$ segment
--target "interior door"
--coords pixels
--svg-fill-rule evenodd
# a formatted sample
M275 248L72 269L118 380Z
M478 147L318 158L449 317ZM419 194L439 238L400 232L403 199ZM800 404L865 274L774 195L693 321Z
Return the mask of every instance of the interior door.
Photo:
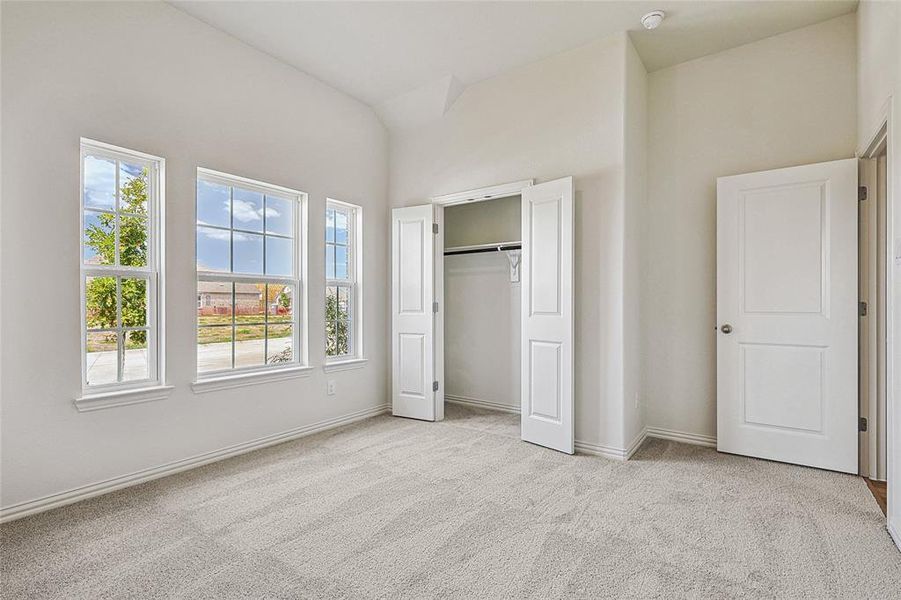
M717 183L717 437L720 451L846 472L858 472L857 257L857 160L851 159L720 178Z
M573 388L573 205L574 193L572 177L561 179L524 188L522 194L522 231L521 280L522 298L521 435L523 440L571 454L574 450Z
M436 236L434 232L435 210L433 204L394 209L392 213L392 413L397 416L433 421L441 418L443 411L443 398L439 408L436 371L436 321L433 309L435 298L435 272Z

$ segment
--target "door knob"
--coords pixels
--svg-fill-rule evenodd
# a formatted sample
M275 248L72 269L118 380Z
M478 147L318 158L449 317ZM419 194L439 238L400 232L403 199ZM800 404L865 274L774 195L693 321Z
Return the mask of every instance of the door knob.
M722 333L727 334L727 335L732 333L733 329L732 325L727 323L727 324L722 325L720 329L721 329Z

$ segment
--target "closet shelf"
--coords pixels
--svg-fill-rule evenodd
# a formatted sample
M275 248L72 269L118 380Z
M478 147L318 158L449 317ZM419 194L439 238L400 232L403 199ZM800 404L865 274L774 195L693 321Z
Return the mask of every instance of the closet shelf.
M521 241L507 241L494 243L464 246L449 247L444 250L444 256L453 255L492 252L508 251L513 250L520 250L522 245Z

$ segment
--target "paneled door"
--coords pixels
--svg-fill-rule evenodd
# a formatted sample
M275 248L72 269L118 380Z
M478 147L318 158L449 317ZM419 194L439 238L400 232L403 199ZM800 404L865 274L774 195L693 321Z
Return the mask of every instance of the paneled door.
M521 436L523 440L570 454L574 453L573 376L573 245L573 207L574 193L572 177L557 180L524 188L522 192L522 228L521 285L522 295Z
M720 451L856 474L858 468L857 259L857 160L851 159L720 178L717 183L717 438Z
M432 205L393 209L392 215L392 414L398 416L432 421L443 418L443 395L439 395L437 390L436 343L436 316L434 310L437 237L433 230L437 208Z

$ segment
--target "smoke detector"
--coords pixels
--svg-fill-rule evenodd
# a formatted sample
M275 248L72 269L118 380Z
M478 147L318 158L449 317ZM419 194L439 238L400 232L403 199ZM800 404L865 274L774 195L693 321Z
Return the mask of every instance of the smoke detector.
M641 19L641 23L646 29L651 30L656 29L661 24L665 17L664 11L660 10L654 10L644 15Z

